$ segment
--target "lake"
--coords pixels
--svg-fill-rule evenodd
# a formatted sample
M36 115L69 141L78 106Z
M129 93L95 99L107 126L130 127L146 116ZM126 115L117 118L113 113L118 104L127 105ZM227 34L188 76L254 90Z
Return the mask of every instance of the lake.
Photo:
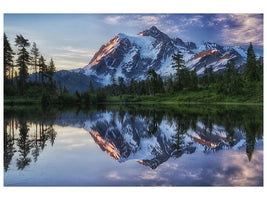
M263 186L263 106L183 105L154 106L140 105L127 105L103 106L98 105L85 108L43 108L35 107L11 108L5 109L4 118L4 186Z

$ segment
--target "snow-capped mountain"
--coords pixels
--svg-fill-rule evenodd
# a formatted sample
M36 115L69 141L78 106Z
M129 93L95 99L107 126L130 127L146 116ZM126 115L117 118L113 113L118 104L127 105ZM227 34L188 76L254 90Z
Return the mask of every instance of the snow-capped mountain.
M171 67L172 63L172 55L178 51L178 49L182 52L186 67L190 70L196 69L198 76L203 73L205 64L208 67L212 66L215 72L217 72L225 69L227 62L232 59L234 60L236 65L238 66L245 62L246 56L246 51L240 47L236 46L237 47L222 46L215 43L205 42L198 46L192 42L186 42L179 38L171 38L154 26L149 29L141 32L135 36L130 36L120 33L113 38L106 44L101 46L101 47L95 54L87 66L83 68L71 70L71 72L80 73L86 75L89 79L104 85L110 84L111 78L112 76L116 79L122 76L127 83L133 78L136 80L141 80L146 78L148 70L152 68L163 77L166 77L174 73L174 69Z

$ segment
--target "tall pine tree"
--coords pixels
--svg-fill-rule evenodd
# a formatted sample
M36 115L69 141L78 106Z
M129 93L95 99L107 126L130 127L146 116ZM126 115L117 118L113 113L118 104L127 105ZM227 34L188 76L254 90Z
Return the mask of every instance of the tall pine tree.
M47 77L47 65L45 64L45 60L42 55L39 60L39 65L38 63L39 67L39 72L41 76L42 93L42 94L44 93L44 89L45 77Z
M89 88L90 93L94 93L94 88L91 80L90 79Z
M121 95L125 93L125 87L126 87L124 83L124 78L122 77L118 77L118 83L119 83L118 87L119 91L118 91L121 98Z
M225 79L226 87L227 87L226 89L228 93L232 93L233 91L233 84L235 80L236 76L237 73L235 68L235 64L233 60L229 60L227 63L227 68L225 72Z
M177 84L178 84L177 86L179 90L182 89L182 85L181 70L185 68L185 63L183 59L183 55L182 55L181 51L178 50L177 53L172 56L173 63L172 64L172 69L173 67L176 71Z
M191 71L190 73L191 83L191 87L190 85L191 90L197 90L198 88L198 77L196 71L196 69L195 69Z
M53 59L51 58L50 62L48 66L47 73L47 75L51 89L53 86L53 76L56 71L56 67L55 67Z
M247 80L251 83L252 82L258 81L260 77L258 72L256 58L253 47L251 41L247 51L247 56L245 72L245 76Z
M12 81L13 79L13 58L14 54L7 37L6 36L4 32L4 82L6 85L8 78L7 72L9 72L9 79L10 77ZM11 78L10 75L10 70L12 73Z
M40 56L39 50L36 46L36 44L34 41L33 44L31 51L32 57L32 64L34 68L35 74L35 80L37 83L37 71L38 73L37 68L38 64L38 60L39 54ZM39 78L40 80L40 75Z
M149 69L148 72L148 76L149 82L150 88L149 86L150 90L150 92L154 97L157 89L157 74L153 69Z
M30 57L29 53L26 48L27 47L31 46L30 45L29 41L26 39L21 35L17 35L15 41L15 45L19 47L18 54L17 63L19 70L19 88L20 94L24 94L26 87L26 81L28 77L28 66L30 63Z

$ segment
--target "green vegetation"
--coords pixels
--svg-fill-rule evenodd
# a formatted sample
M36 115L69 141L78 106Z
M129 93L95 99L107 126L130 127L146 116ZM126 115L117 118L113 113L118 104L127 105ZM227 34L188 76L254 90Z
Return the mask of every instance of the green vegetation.
M102 92L106 94L107 97L105 101L107 103L161 103L165 104L176 103L255 103L263 104L263 64L261 56L257 61L256 59L252 44L250 43L247 54L247 61L243 70L237 70L234 61L230 60L225 71L214 74L212 65L208 68L205 66L204 74L198 77L195 70L189 71L184 65L181 52L179 50L173 57L173 64L172 66L177 72L164 80L153 69L149 69L147 75L147 79L139 81L132 79L129 86L124 85L122 76L118 78L120 84L117 84L113 76L112 80L112 84L101 89Z
M247 59L244 70L238 70L232 60L227 63L227 69L222 72L214 74L212 65L208 68L205 66L204 74L198 77L195 70L189 71L184 65L183 57L180 51L173 55L173 62L172 66L177 72L164 80L152 69L148 70L146 79L139 81L132 79L129 85L125 84L123 77L118 77L117 81L112 76L111 84L102 88L94 89L91 80L87 91L79 93L77 90L74 94L69 92L65 86L62 88L61 82L56 82L53 78L56 68L53 60L47 65L45 59L40 53L34 42L30 54L27 49L30 45L29 41L21 35L17 35L15 42L18 49L16 65L13 64L14 53L10 46L8 39L4 33L4 101L5 105L28 104L42 104L42 106L53 105L79 105L88 106L92 104L103 103L120 103L139 103L148 104L160 103L164 104L191 103L263 103L263 62L261 57L257 60L251 42L247 52ZM30 66L35 73L32 79L28 79Z

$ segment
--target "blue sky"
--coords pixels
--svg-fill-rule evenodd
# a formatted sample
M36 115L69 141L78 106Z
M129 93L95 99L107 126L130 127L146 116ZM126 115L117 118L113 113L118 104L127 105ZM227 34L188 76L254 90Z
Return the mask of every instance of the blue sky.
M154 25L158 27L163 32L167 34L171 37L178 37L186 41L191 41L197 44L206 41L215 42L222 45L240 45L246 47L251 41L256 49L263 49L263 14L171 14L166 14L4 14L4 31L12 45L17 34L21 34L31 42L36 42L38 48L46 60L53 58L58 70L65 69L70 69L83 67L88 64L94 53L99 49L101 45L106 43L118 33L124 33L128 35L134 35ZM16 46L12 48L16 51Z

